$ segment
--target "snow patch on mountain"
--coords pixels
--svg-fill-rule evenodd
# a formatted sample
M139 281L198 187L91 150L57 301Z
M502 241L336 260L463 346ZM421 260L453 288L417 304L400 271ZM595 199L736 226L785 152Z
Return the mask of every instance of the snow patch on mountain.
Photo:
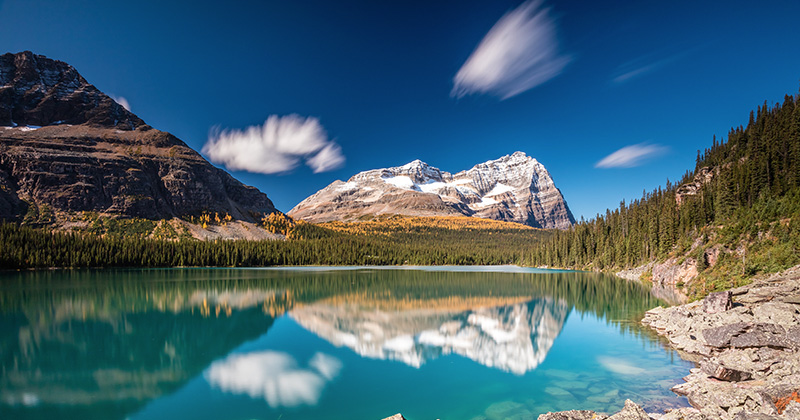
M293 217L310 221L345 220L365 214L393 213L428 216L443 215L463 215L517 222L544 228L567 228L575 221L564 199L546 168L535 159L522 152L516 153L476 165L470 169L453 174L432 166L418 159L401 166L364 171L353 176L346 182L337 181L298 204L289 214Z

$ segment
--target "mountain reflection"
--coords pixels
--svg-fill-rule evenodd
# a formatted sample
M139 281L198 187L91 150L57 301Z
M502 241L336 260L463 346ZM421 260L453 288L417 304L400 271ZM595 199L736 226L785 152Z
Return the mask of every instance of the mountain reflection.
M324 302L297 307L289 312L290 316L303 327L337 346L346 346L363 357L399 361L417 368L427 361L448 354L458 354L483 365L520 375L537 367L544 359L561 331L570 311L569 305L562 299L542 298L516 303L526 298L494 299L498 306L479 306L486 303L486 299L462 299L459 305L443 305L439 302L418 301L418 306L409 308L407 300L404 308L392 311L369 306L368 302L354 301L333 306Z
M571 272L511 273L360 269L331 271L212 269L180 269L172 270L76 270L0 273L0 418L40 418L123 419L140 410L148 403L177 391L194 378L203 377L214 389L264 400L272 409L314 405L339 374L341 362L323 353L302 361L294 354L273 351L233 352L242 345L266 334L277 318L288 312L297 323L335 345L348 347L364 357L399 361L417 367L442 355L457 354L486 366L518 374L532 370L543 361L571 311L591 313L626 330L637 331L638 323L625 321L658 304L638 286L603 275Z

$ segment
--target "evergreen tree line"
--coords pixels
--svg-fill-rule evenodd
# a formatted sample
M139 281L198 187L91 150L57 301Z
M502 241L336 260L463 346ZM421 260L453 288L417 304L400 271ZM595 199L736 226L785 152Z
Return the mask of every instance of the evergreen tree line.
M396 232L390 235L353 235L337 232L308 223L300 224L295 234L299 239L258 241L232 240L200 241L194 240L175 241L152 239L136 236L99 236L76 232L51 231L3 222L0 226L0 268L16 269L54 267L167 267L186 266L250 267L296 265L480 265L521 264L527 246L549 233L538 230L523 232L493 232L477 230L460 231L431 227L423 233L409 232Z
M776 241L790 244L791 249L786 251L788 263L799 261L800 211L800 94L794 96L786 95L783 102L770 107L766 102L751 114L747 126L730 129L727 140L713 138L711 147L698 152L695 169L685 173L679 182L674 184L667 180L666 186L658 188L629 203L621 202L619 207L589 221L578 223L568 230L559 232L532 249L525 259L526 264L601 269L633 267L655 260L663 259L676 251L687 252L695 240L703 237L704 227L710 225L727 227L728 245L736 246L735 241L769 232ZM682 185L693 182L699 187L694 194ZM700 270L705 268L704 256L698 254Z

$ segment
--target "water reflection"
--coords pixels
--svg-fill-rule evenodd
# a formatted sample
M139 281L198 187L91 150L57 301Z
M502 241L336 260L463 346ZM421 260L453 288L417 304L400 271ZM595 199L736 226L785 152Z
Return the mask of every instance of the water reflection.
M346 346L364 357L399 361L417 368L429 360L452 353L466 357L480 364L520 375L535 368L542 362L562 329L570 308L563 299L542 298L520 303L485 307L486 299L460 300L457 305L443 305L432 302L418 301L418 306L391 311L369 306L369 301L354 301L334 306L323 302L294 308L289 315L305 328L337 346ZM500 301L519 300L513 299L494 299Z
M2 366L0 381L0 418L44 418L49 416L72 418L123 418L146 402L177 390L216 359L225 356L243 342L257 338L268 331L285 300L285 293L274 290L217 291L197 290L184 294L171 290L150 289L139 295L116 296L92 289L64 289L23 289L14 305L4 303L0 319L0 350ZM19 291L4 290L4 297ZM12 415L4 417L4 405Z
M335 357L318 352L310 359L306 368L299 368L296 358L285 352L264 351L232 355L223 360L214 362L206 372L205 376L210 384L224 391L236 394L245 394L253 398L263 398L273 408L305 405L316 405L325 385L337 377L342 367L341 362Z
M236 349L265 335L285 313L302 326L331 343L371 359L394 360L416 367L453 353L482 365L521 375L534 369L545 360L571 312L588 313L638 335L637 323L627 321L658 303L633 284L589 273L511 274L407 271L402 270L280 271L226 269L189 270L101 270L0 273L0 418L126 418L156 400L177 392L198 377L219 392L248 396L274 409L311 407L341 380L344 371L342 355L319 350L304 357L284 350L260 349L244 353Z

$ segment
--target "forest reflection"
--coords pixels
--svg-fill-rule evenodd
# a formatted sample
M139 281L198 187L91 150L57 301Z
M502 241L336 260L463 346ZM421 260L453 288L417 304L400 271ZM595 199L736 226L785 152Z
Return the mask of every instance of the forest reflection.
M460 354L482 364L518 374L531 370L543 359L571 312L590 313L629 332L640 333L635 318L659 302L637 285L600 274L572 272L512 273L358 269L346 270L172 269L168 270L97 270L10 272L0 274L0 345L3 376L0 380L0 412L15 418L31 418L46 415L91 418L123 418L149 401L175 391L245 342L262 336L286 312L301 325L336 345L349 347L364 357L392 359L417 367L433 357L451 353ZM219 378L225 378L224 364L216 370ZM289 405L291 400L272 400L276 404Z

